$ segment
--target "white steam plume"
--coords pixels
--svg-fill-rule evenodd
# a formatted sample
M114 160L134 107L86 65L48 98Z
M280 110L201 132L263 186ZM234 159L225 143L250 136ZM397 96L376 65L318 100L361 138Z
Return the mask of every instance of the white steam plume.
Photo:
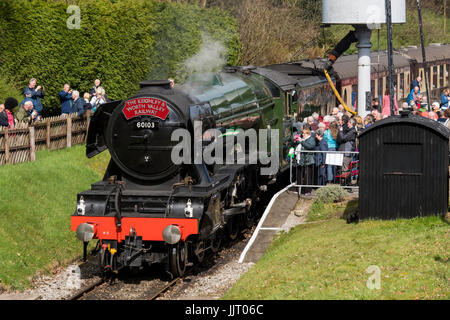
M226 63L227 48L219 41L211 39L210 35L204 34L202 36L202 44L198 53L194 56L189 58L183 63L184 67L188 74L194 73L213 72L221 69Z

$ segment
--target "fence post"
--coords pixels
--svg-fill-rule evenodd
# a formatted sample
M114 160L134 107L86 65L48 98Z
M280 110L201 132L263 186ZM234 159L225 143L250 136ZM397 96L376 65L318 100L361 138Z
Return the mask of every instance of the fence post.
M47 150L50 151L51 141L51 125L50 120L47 121L46 132L46 142Z
M32 126L29 127L30 143L30 161L33 162L36 160L35 151L35 128Z
M67 148L70 148L72 144L72 119L69 114L69 117L67 119L67 139L66 137L67 143Z
M4 138L5 142L5 164L8 164L10 159L9 139L9 129L7 128L5 128L4 134L5 134Z

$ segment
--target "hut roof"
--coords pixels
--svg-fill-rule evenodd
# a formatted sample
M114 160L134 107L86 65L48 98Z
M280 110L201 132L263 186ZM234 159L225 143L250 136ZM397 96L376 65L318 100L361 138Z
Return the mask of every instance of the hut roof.
M391 116L382 120L376 122L372 125L361 132L359 136L364 136L366 133L381 127L401 123L410 123L419 126L426 127L433 130L442 136L443 138L448 139L450 138L450 130L444 125L437 121L432 120L421 116L416 116L411 114Z

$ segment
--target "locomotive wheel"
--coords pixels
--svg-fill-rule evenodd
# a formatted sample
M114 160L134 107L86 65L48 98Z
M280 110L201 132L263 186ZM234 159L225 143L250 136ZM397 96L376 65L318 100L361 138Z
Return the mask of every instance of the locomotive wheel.
M183 276L186 270L188 251L186 245L186 243L182 242L180 242L176 245L172 246L169 250L169 262L170 270L171 274L175 277L179 277Z
M227 231L228 235L231 240L235 240L237 237L239 233L240 228L239 217L237 216L233 216L227 223Z
M251 229L254 225L257 220L258 216L258 212L263 211L265 211L261 208L260 207L259 198L255 196L252 200L252 204L248 210L247 210L243 220L244 225L248 228Z
M246 215L245 216L244 221L245 219L245 226L250 229L254 225L256 218L256 214L254 209L252 208L249 209L251 210L248 210Z
M221 244L222 238L220 233L218 232L216 232L213 238L212 240L211 238L211 250L213 253L217 253L219 251Z

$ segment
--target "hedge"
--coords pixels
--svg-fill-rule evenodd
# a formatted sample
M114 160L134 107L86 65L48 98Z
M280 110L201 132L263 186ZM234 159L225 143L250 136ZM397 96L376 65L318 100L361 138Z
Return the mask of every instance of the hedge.
M58 93L66 82L82 93L90 90L95 78L100 78L110 99L122 99L137 91L141 80L150 79L184 78L178 71L183 61L198 51L202 41L202 35L206 33L212 38L222 40L228 49L227 63L235 64L238 58L240 47L236 21L225 12L218 9L203 9L194 5L161 2L153 0L81 0L77 1L55 0L50 1L36 0L1 0L0 5L0 72L8 77L8 81L19 88L25 88L30 78L34 77L38 79L38 85L44 85L46 89L46 96L42 101L44 105L44 115L54 115L60 112ZM79 5L81 16L81 29L68 29L66 22L72 14L66 12L70 4Z
M21 93L18 89L13 86L4 75L0 74L0 104L4 103L5 99L8 97L13 97L20 101L23 97Z

